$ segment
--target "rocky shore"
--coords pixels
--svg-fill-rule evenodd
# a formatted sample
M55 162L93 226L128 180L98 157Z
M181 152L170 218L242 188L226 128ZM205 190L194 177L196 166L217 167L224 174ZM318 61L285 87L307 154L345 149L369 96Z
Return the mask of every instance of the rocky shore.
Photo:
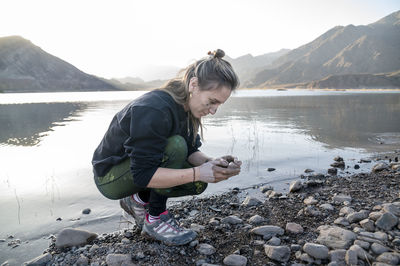
M243 190L235 189L226 193L205 198L194 198L172 206L170 210L184 227L190 227L198 233L197 239L184 246L168 246L142 236L136 226L132 225L128 229L106 234L98 234L76 229L65 229L56 236L51 236L49 247L44 254L25 264L32 265L218 265L386 265L400 265L400 173L399 152L379 159L371 173L365 173L342 176L336 176L335 169L346 167L345 162L338 156L333 163L328 175L316 174L308 169L301 179L291 183L287 195L274 191L272 187L266 186Z

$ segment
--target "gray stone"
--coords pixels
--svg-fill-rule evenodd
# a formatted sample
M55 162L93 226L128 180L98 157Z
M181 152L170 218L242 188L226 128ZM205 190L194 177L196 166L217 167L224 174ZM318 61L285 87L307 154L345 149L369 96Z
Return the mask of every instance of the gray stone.
M363 248L364 249L368 250L370 248L371 244L368 242L359 240L355 240L354 243L354 244L359 246Z
M221 220L222 223L225 223L234 225L243 223L243 220L238 217L234 215L233 215L226 217Z
M319 207L325 210L329 211L333 211L334 209L334 208L331 204L325 203L326 204L321 204Z
M395 226L396 226L398 222L398 218L396 216L389 212L385 212L376 222L376 226L386 231L392 230L391 229Z
M255 215L251 217L250 217L248 221L249 223L253 225L257 225L263 223L265 220L265 218L264 218L259 215Z
M357 245L353 245L348 249L351 250L352 250L356 252L358 258L365 261L373 259L372 258L372 256L366 251L364 249Z
M306 253L302 253L299 257L300 260L304 262L307 262L309 264L313 264L315 260L309 255Z
M347 250L345 257L345 261L347 265L358 265L358 261L357 254L355 251L351 250Z
M210 219L209 224L214 225L212 226L216 226L220 224L220 221L214 217Z
M278 246L281 244L281 240L278 238L274 236L275 237L273 237L269 240L267 241L267 245Z
M295 251L294 252L301 250L301 246L297 244L291 244L290 247L291 251Z
M347 220L351 223L353 223L358 222L367 218L368 218L368 216L369 212L365 210L361 210L363 211L360 211L348 214L346 217Z
M373 165L372 172L377 172L387 169L389 169L389 165L385 163L380 163L376 164L374 167Z
M265 252L267 256L271 259L281 262L286 262L289 260L290 256L290 248L287 246L275 246L265 245Z
M350 224L346 218L344 217L340 217L334 220L334 224L336 224L346 226L350 225Z
M260 189L261 192L264 193L268 191L273 190L273 187L271 186L262 186Z
M84 245L98 237L97 236L97 234L83 230L78 229L66 228L61 231L57 236L55 245L60 248L61 247L68 247Z
M223 262L225 265L236 266L243 266L247 265L247 258L243 256L234 254L231 254L224 258Z
M331 261L337 261L335 262L343 261L343 262L345 261L346 251L345 249L337 249L329 251L329 256Z
M38 266L45 265L52 260L52 255L48 253L45 253L31 260L24 263L24 265L34 266Z
M205 226L199 224L193 223L190 225L190 229L198 233L199 233L205 229Z
M78 266L87 266L89 263L89 259L85 256L81 254L77 261L74 263Z
M378 255L380 255L385 252L389 251L389 248L378 243L373 243L371 246L371 248L372 252L373 252Z
M360 225L367 231L373 232L374 231L375 231L374 221L370 219L366 218L368 219L365 219L361 221L360 220Z
M260 235L266 238L270 238L277 235L282 235L284 234L284 230L280 227L271 225L263 225L265 226L260 226L252 229L251 232L251 233L255 234Z
M286 224L286 232L296 234L303 233L304 231L303 227L299 224L290 222Z
M256 206L262 204L262 202L258 199L254 197L248 196L247 196L243 202L242 205L244 206L248 206L248 207L252 206Z
M369 218L374 221L376 221L382 216L383 212L372 212L369 214Z
M303 200L304 204L309 205L314 205L318 203L317 199L316 201L315 198L312 196L307 197L305 200L304 198L304 202Z
M388 240L388 236L387 234L383 232L378 231L373 233L371 232L360 232L359 234L360 236L364 236L377 239L378 240L382 241L386 241Z
M393 265L398 265L399 261L399 254L394 253L390 252L385 252L378 256L376 259L377 262L381 262Z
M82 210L82 214L86 214L87 215L91 213L91 209L89 208L84 208L86 209Z
M339 212L339 215L344 216L342 215L346 216L350 214L355 212L355 210L353 208L345 206L346 207L342 207Z
M336 202L343 202L347 201L351 202L352 199L350 195L340 194L336 195L334 195L332 200Z
M383 211L385 212L389 212L397 216L400 216L400 207L395 205L396 204L390 203L385 203L387 204L383 204Z
M314 258L319 259L324 259L328 258L328 254L329 250L326 246L318 244L312 243L307 243L303 246L303 250L308 254Z
M216 251L216 250L212 245L204 243L197 245L197 250L200 254L207 255L211 255L215 253Z
M132 242L127 238L123 238L121 241L122 244L129 244Z
M317 239L317 242L331 248L336 249L347 249L357 237L356 234L350 231L336 226L323 225L317 228L320 233Z
M298 191L302 188L302 182L299 180L295 180L297 181L292 181L289 188L289 192L292 193Z
M131 255L129 254L108 254L106 257L106 262L108 266L120 266L123 264L131 264Z
M282 195L282 193L275 191L269 190L271 191L268 191L264 194L269 198L276 198Z

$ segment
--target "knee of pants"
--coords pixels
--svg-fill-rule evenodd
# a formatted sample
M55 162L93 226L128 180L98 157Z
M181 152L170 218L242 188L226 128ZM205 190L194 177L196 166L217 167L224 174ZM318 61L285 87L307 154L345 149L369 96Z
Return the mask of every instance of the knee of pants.
M183 163L186 161L188 152L186 140L183 137L178 135L174 135L174 136L168 138L167 143L164 154L164 160L163 167L178 169L182 168Z

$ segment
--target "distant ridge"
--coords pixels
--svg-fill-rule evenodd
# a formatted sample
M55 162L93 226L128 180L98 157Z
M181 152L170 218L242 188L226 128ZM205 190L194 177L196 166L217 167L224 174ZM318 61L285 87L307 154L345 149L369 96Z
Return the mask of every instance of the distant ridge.
M313 41L289 52L278 58L272 63L272 67L265 68L258 72L243 85L245 87L273 87L274 85L300 83L316 81L323 79L330 75L365 74L374 74L400 71L400 10L385 17L374 23L364 26L356 26L352 25L335 27L323 34Z
M44 51L27 40L19 36L0 37L0 91L7 92L37 92L60 91L93 91L118 90L120 89L94 76L84 73L72 65Z

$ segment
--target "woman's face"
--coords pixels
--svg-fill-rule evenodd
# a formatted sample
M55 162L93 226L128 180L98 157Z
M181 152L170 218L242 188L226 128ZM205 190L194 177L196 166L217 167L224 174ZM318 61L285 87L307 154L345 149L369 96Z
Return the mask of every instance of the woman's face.
M215 114L219 106L225 102L229 98L231 94L231 89L226 86L221 86L218 88L210 90L200 90L198 85L197 78L192 78L189 85L189 92L191 92L192 96L189 100L189 108L194 117L200 118L209 114Z

